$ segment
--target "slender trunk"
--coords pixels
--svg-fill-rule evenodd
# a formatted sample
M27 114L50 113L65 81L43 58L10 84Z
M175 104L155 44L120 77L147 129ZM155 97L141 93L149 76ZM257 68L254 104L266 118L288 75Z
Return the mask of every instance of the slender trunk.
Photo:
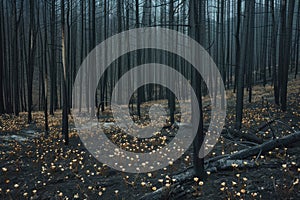
M227 74L227 88L229 89L231 83L230 68L231 68L230 61L231 57L230 56L231 52L230 48L231 48L230 42L231 43L230 24L230 16L229 18L231 10L230 4L231 4L229 0L227 3L227 47L226 54L227 52L226 58Z
M4 78L3 73L4 59L3 52L5 51L5 47L3 46L2 27L3 25L1 22L0 26L0 48L3 50L0 53L0 114L2 114L4 113L4 109L3 92L3 82ZM0 11L1 9L0 18L0 23L1 21L2 23L3 11L3 2L1 2L1 6Z
M170 90L168 90L168 104L170 111L170 121L171 125L174 124L175 120L175 97L174 93ZM174 21L174 0L171 0L169 3L169 20L170 26L169 28L171 29L175 28L173 27ZM171 66L175 66L174 63L174 59L177 57L169 56L169 65ZM170 77L169 80L171 80Z
M277 61L276 57L277 51L277 32L278 28L277 27L277 23L275 19L275 12L274 1L272 0L271 3L272 22L272 35L271 39L272 53L272 62L273 72L272 77L273 75L274 94L275 103L278 105L279 105L279 89L278 82L277 65Z
M69 144L68 125L68 111L67 86L67 73L66 58L65 39L65 21L64 14L65 16L64 5L64 0L61 0L61 31L62 37L61 41L62 49L62 56L63 74L63 88L62 86L63 94L63 104L62 123L62 134L65 135L65 144L67 145Z
M13 20L14 25L13 29L14 32L12 52L12 63L13 83L13 87L14 95L13 93L14 105L14 113L17 117L19 114L19 80L18 61L18 23L19 25L17 14L17 1L15 0L12 1L13 9Z
M248 42L249 46L247 48L249 49L248 62L248 100L250 104L252 101L252 87L253 77L252 77L254 65L254 58L255 60L254 53L254 43L250 41L254 41L255 37L255 0L252 1L250 1L250 6L249 21L250 19L249 26L249 37ZM247 51L246 48L245 51Z
M47 25L45 26L44 37L44 89L45 93L44 94L44 110L45 128L45 132L48 133L49 131L48 114L48 78L48 65L47 58L48 42L47 29ZM47 5L45 2L44 7L44 24L47 24Z
M35 21L34 12L35 14L34 5L34 0L30 0L30 19L29 36L28 43L29 41L28 48L28 61L26 69L27 75L27 85L28 95L27 93L28 101L28 123L31 123L32 121L32 90L33 78L34 68L35 52L36 32L34 26L34 19Z
M144 92L142 89L143 88L138 88L137 93L137 116L141 117L141 112L140 108L142 100L142 96ZM136 28L139 28L140 27L139 10L139 0L136 0L136 5L135 3L136 11ZM137 51L137 65L140 65L141 63L141 58L140 51Z
M263 46L262 51L263 49L262 57L262 61L261 65L262 69L263 83L264 87L266 84L266 76L267 56L267 52L268 46L267 48L268 42L268 26L269 20L268 16L269 10L269 0L265 0L265 17L264 21L263 42Z
M299 45L300 37L300 2L298 5L298 10L297 23L297 27L296 29L297 31L295 44L296 46L295 55L296 59L295 64L295 76L294 78L296 79L298 73L299 57L299 49L300 43Z
M290 61L291 44L293 20L294 13L294 9L295 1L293 0L289 1L283 0L281 2L281 33L280 46L279 69L280 81L279 79L280 87L280 100L282 112L287 110L287 90L288 76L288 72ZM286 12L287 2L288 4L288 20L286 24Z
M237 5L237 27L235 36L236 38L236 61L235 80L237 89L236 106L236 126L235 124L236 129L240 129L242 124L242 113L243 95L244 71L244 67L241 67L240 64L240 36L240 31L241 11L241 0L238 0Z
M92 50L95 46L95 36L96 38L95 30L96 32L95 23L95 4L96 4L95 0L90 0L90 6L89 4L90 10L90 17L89 19L91 23L90 24L90 45L90 49L88 50L92 51ZM92 87L88 87L90 88L90 99L91 117L94 117L95 115L95 108L97 104L97 88L96 91L91 91ZM90 78L88 76L90 84L88 85L92 85L92 82L96 81L95 73L92 73ZM92 62L95 63L95 61Z
M201 84L201 78L199 74L193 68L191 79L192 85L196 95L196 99L192 99L192 101L196 101L196 103L192 103L192 105L199 105L200 115L198 124L198 128L197 132L196 136L193 142L193 155L194 172L196 176L203 180L206 178L206 174L204 170L204 158L199 158L199 154L201 146L204 140L203 123L202 103ZM205 11L205 4L203 0L189 0L189 24L190 26L189 35L201 44L204 45L205 38L201 37L200 39L199 35L204 36L203 31L205 31L204 26L205 19L203 18ZM192 113L192 118L195 118L195 112ZM200 11L202 15L199 14L199 9ZM192 110L196 110L193 107Z
M117 1L117 33L118 33L122 32L122 13L123 5L122 1ZM117 77L117 80L121 78L122 74L122 68L124 60L121 56L117 61L116 64L117 74L116 79ZM119 85L117 93L117 98L116 98L118 102L121 102L122 94L122 85ZM119 41L118 44L118 49L115 51L120 51L122 47L122 42L124 41ZM116 80L115 82L117 82Z
M85 24L84 19L84 1L81 1L81 39L80 43L81 41L80 50L80 63L82 63L84 58L84 22ZM81 72L80 75L80 92L79 96L80 94L79 105L79 112L81 112L82 104L82 82L83 76Z
M51 13L50 22L51 28L50 26L51 45L51 50L50 69L50 82L51 80L50 89L50 114L53 115L54 115L54 111L57 107L57 92L56 79L57 81L56 72L56 51L55 33L56 13L56 11L55 0L52 0L51 5Z
M68 66L67 69L66 73L68 74L67 79L67 95L68 103L67 107L68 113L69 115L71 113L70 108L71 103L72 103L71 99L72 99L70 94L71 88L70 89L71 83L71 78L72 80L71 71L72 73L71 56L71 35L70 24L72 24L72 21L70 21L70 16L71 4L70 6L71 0L68 0L67 2L66 19L66 27L67 29L66 34L67 36L65 40L66 46L66 66Z
M104 111L105 107L105 96L107 88L107 73L105 73L102 81L101 88L101 100L100 105L101 103L101 108L102 112ZM108 30L107 24L108 26L107 21L107 17L108 19L107 12L108 14L107 9L107 0L104 0L104 40L106 40L108 36L108 33L107 28ZM107 56L107 52L105 50L105 54L104 59L105 59L104 63L106 63Z

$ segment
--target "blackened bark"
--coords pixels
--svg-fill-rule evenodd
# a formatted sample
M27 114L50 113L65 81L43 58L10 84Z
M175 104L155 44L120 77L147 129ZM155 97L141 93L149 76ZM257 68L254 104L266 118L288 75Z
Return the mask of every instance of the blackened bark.
M62 133L65 137L65 144L67 145L69 144L68 125L68 104L67 93L68 95L67 88L67 73L66 58L65 39L65 21L64 14L65 16L64 5L64 0L61 0L61 31L62 37L61 41L62 49L62 56L63 74L63 88L62 86L63 94L63 104L62 123Z

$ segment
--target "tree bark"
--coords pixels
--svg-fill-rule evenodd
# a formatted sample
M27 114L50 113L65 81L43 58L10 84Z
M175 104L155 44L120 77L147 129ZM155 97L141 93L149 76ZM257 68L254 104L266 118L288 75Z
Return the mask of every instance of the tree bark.
M0 20L1 24L0 25L0 48L3 50L0 53L0 114L3 114L4 112L4 107L3 90L3 83L4 77L3 75L4 61L3 57L4 58L3 54L5 50L5 47L3 45L2 26L5 26L2 24L3 12L3 2L1 2L1 6L0 11L1 9Z
M45 26L44 39L44 79L44 89L45 91L44 96L44 110L45 128L45 132L48 133L49 131L48 114L48 63L47 56L48 44L48 40L47 29L48 31L47 25ZM44 7L44 24L48 24L47 23L47 5L45 2Z
M95 6L96 2L95 0L91 0L89 1L90 13L89 12L90 19L89 17L90 25L89 29L90 27L89 33L90 31L89 46L89 50L92 51L96 44L96 34L95 13ZM97 88L95 92L91 90L91 87L89 87L90 89L90 99L91 117L95 117L95 110L97 103ZM89 79L90 84L88 85L92 85L92 83L93 81L94 83L96 78L95 73L89 74L92 76L87 78L89 78ZM95 60L92 62L95 63Z
M206 174L204 170L204 158L199 158L199 152L204 140L203 123L202 103L201 84L201 78L198 72L197 74L195 68L192 72L191 80L193 88L195 92L197 99L192 99L192 101L197 101L191 104L194 105L199 105L200 116L198 124L198 129L192 131L197 131L196 137L194 138L193 145L193 156L194 172L196 176L203 180L206 179ZM204 36L203 31L205 31L204 26L205 28L204 18L200 17L199 12L203 12L205 9L205 5L204 1L196 0L189 0L189 24L190 26L189 35L203 46L205 40L202 36ZM195 114L196 113L192 112L192 118L195 118ZM205 16L204 11L203 15L201 16ZM193 107L192 110L196 110Z
M175 96L173 92L169 90L168 91L168 106L170 110L170 121L171 125L174 124L175 120ZM168 28L172 29L175 27L171 26L174 24L174 0L171 0L169 3L169 21L170 27ZM170 56L169 57L169 66L173 67L175 66L175 62L174 61L176 57ZM170 78L169 79L170 81Z
M19 114L19 80L18 61L19 61L18 56L18 32L19 22L17 14L17 1L15 0L12 1L13 9L13 25L14 23L13 29L14 33L12 51L12 63L13 83L13 87L14 95L13 93L14 107L14 113L17 117Z
M250 45L245 46L244 54L245 53L247 52L248 56L247 55L248 61L247 60L248 77L248 100L250 104L252 101L252 86L253 78L252 73L253 75L254 61L255 57L254 56L254 42L252 42L255 38L255 0L252 1L249 1L250 12L249 13L249 25L248 29L249 33L248 44ZM248 49L248 53L247 51Z
M34 6L34 0L30 0L30 22L28 38L28 58L26 70L27 74L27 87L28 95L27 93L28 101L28 123L30 124L32 121L32 86L33 82L34 64L35 59L36 41L36 31L34 26L35 21L35 17L34 15L35 11Z
M63 94L63 104L62 123L62 133L65 137L65 144L67 145L69 144L68 125L68 104L67 93L68 95L67 88L67 73L66 58L65 39L65 21L64 14L65 16L64 4L64 0L61 0L61 31L62 37L61 41L62 49L62 57L63 75L63 88L62 86Z
M274 87L274 94L275 104L279 105L279 89L278 82L277 65L277 61L276 57L277 51L277 33L278 29L277 24L275 17L275 12L274 1L272 0L270 4L271 4L272 22L272 34L271 38L272 56L271 61L273 69L272 77L273 77L272 79Z
M265 0L265 11L264 24L263 37L262 35L263 42L261 60L262 73L263 83L264 87L266 84L266 74L267 60L268 38L268 32L269 14L269 1L271 0Z
M281 0L281 26L280 43L280 47L279 68L279 72L278 77L280 77L279 82L281 110L286 112L287 108L287 93L288 73L290 61L291 44L292 40L292 33L294 10L295 1L293 0L288 1L286 0ZM286 18L287 2L288 4L288 20L286 23Z
M56 22L56 11L55 0L52 0L51 3L51 9L50 26L51 48L50 70L50 82L51 80L50 89L50 114L53 115L54 115L54 110L57 109L58 100L57 97L57 74L56 59L57 61L56 54L56 45L55 38L56 30L55 26Z
M243 111L242 113L243 105L243 99L244 79L244 67L240 65L240 30L241 10L241 0L238 0L237 3L237 27L235 36L236 38L236 66L235 77L237 88L236 107L236 121L235 128L239 130L241 128L242 124L242 119Z

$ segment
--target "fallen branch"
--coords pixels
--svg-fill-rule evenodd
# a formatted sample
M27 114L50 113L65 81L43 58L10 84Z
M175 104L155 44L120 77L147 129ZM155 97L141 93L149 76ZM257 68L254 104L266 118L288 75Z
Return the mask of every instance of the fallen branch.
M267 151L273 150L274 148L279 147L281 146L286 147L298 141L300 141L300 131L289 135L269 141L266 142L260 145L255 146L245 149L242 150L236 153L232 154L227 157L220 159L231 160L240 159L244 159L251 156L256 155L261 151L261 153L265 153Z
M254 134L250 133L243 133L237 130L225 130L228 131L229 134L233 136L233 138L241 138L245 140L259 144L262 144L263 143L263 139L258 137Z

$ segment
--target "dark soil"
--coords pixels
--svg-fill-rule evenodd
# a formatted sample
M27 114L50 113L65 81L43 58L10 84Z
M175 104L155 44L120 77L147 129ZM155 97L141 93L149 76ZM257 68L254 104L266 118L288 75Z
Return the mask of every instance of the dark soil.
M265 155L257 155L248 159L257 162L255 167L242 169L234 168L209 174L203 185L197 179L187 180L179 184L171 177L191 167L192 157L191 148L178 160L166 168L147 174L129 174L116 171L97 161L84 147L74 129L70 130L70 144L65 147L61 133L60 116L58 112L49 118L51 130L49 134L43 133L43 112L34 112L35 123L26 126L26 113L21 113L19 117L3 115L0 121L0 198L5 199L138 199L144 195L170 183L169 190L164 191L163 199L300 199L299 185L300 173L300 147L299 143L291 147L281 147L274 150ZM283 113L274 105L271 86L264 88L254 87L254 99L252 103L245 102L245 117L243 131L247 133L255 134L265 140L270 140L273 136L280 137L299 129L300 123L300 80L290 82L288 111ZM212 152L207 158L233 152L248 147L242 140L229 140L222 136ZM228 110L227 121L225 129L232 130L234 123L234 94L228 92ZM256 133L257 128L273 119L278 119L281 123L275 123ZM205 111L205 124L209 123L209 105ZM171 133L176 129L168 127L163 130ZM262 102L262 96L265 100L264 106ZM17 138L13 135L19 136L24 139ZM204 98L204 105L208 101Z

